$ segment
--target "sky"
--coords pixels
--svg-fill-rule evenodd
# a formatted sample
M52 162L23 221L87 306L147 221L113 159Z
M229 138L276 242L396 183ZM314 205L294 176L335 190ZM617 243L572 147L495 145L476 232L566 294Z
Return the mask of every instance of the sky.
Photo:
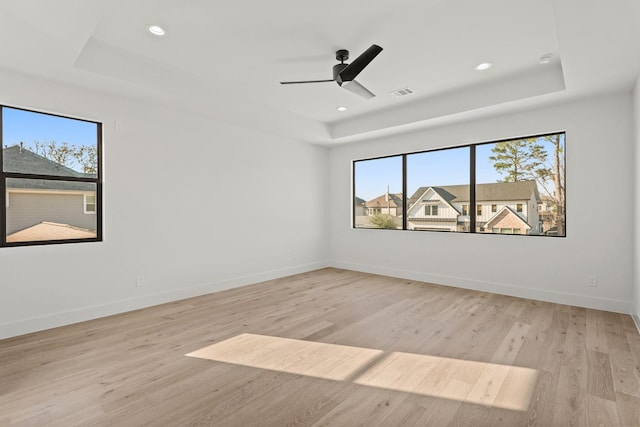
M407 155L407 190L409 198L420 187L424 186L465 185L469 185L469 147L461 147ZM384 194L388 186L390 193L402 193L402 156L397 156L363 161L354 162L355 174L356 196L365 200L370 200ZM476 145L476 183L495 183L504 177L497 173L489 159L494 143ZM544 146L548 154L548 163L552 162L553 144L540 139L536 141Z
M11 108L2 106L3 121L2 126L2 146L11 146L23 142L27 148L32 147L34 141L47 142L51 141L66 142L71 145L95 145L97 140L97 124L90 122Z

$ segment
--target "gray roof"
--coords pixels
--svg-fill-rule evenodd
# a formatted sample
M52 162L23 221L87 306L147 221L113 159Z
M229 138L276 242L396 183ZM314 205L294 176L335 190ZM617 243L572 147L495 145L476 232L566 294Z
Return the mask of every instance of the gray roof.
M3 148L3 167L5 172L11 172L40 175L49 175L67 177L95 178L95 175L82 173L65 166L59 164L18 145ZM92 183L68 181L46 180L14 178L7 179L7 187L12 188L45 189L65 190L74 191L96 191L96 185Z
M494 183L480 184L476 185L476 202L503 201L529 200L533 194L535 199L539 202L540 198L535 181L517 181L519 182ZM469 185L451 185L449 186L443 186L421 187L412 195L408 201L408 205L411 206L430 188L437 192L443 199L450 203L468 202L470 198L469 191Z

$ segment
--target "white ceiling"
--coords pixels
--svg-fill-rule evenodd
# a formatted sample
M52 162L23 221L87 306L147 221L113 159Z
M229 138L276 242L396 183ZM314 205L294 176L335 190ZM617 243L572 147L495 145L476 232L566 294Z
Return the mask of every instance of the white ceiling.
M513 108L630 89L638 76L640 60L640 0L394 0L321 0L244 0L3 0L0 4L0 68L60 82L171 105L224 121L313 142L332 144L351 141L490 111L500 107ZM280 80L330 79L337 49L349 49L352 60L373 43L382 46L384 50L356 79L378 96L368 101L331 83L282 86ZM145 31L149 24L161 24L169 33L161 39ZM416 93L398 99L388 92L408 86ZM474 71L474 66L487 60L495 65L485 72ZM549 52L554 55L550 64L539 65L538 57ZM335 110L340 104L349 108L344 113Z

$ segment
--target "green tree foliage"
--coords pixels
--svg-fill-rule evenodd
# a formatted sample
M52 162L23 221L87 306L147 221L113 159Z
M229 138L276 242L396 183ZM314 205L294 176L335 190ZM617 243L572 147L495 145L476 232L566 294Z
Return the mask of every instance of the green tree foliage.
M497 172L505 177L498 182L516 182L526 180L544 180L549 176L551 172L545 165L548 155L543 145L539 144L535 138L529 138L527 139L508 141L496 143L492 150L493 155L489 157L493 164Z
M79 146L71 145L64 141L59 143L55 141L42 142L35 140L32 145L33 150L36 154L53 161L61 165L74 169L81 168L83 173L90 174L97 174L97 148L95 145L89 146Z
M397 229L397 224L395 219L393 216L385 214L374 214L369 220L370 225L375 228L388 229Z

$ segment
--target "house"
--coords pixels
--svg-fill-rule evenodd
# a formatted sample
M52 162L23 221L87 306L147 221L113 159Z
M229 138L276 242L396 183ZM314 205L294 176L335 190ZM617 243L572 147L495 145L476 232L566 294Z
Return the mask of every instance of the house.
M93 183L68 181L10 178L6 190L6 207L7 241L55 240L96 237L96 189ZM31 151L20 145L3 148L3 159L6 171L17 171L37 175L50 175L74 177L83 177L87 175L57 163ZM57 224L53 233L53 224Z
M370 200L365 203L365 215L371 216L373 215L380 214L389 215L397 217L401 217L403 208L402 193L394 194L389 192Z
M362 216L366 215L367 210L365 205L366 201L365 200L358 197L354 197L354 203L355 215L358 216Z
M367 228L372 227L371 220L374 215L388 215L392 217L394 221L388 226L395 224L395 228L400 228L402 225L402 215L403 207L402 194L386 193L368 201L364 201L361 205L354 204L354 226L360 228ZM362 200L358 196L356 199Z
M476 185L476 231L487 233L516 234L537 234L541 230L537 213L540 199L536 183L532 180L506 183L488 183ZM470 211L469 185L452 185L446 186L419 187L408 201L407 227L412 230L455 231L463 232L469 230L470 216L475 213Z
M557 226L556 221L556 202L554 198L542 194L541 198L541 202L538 207L539 220L541 224L541 232L546 233L550 231Z

